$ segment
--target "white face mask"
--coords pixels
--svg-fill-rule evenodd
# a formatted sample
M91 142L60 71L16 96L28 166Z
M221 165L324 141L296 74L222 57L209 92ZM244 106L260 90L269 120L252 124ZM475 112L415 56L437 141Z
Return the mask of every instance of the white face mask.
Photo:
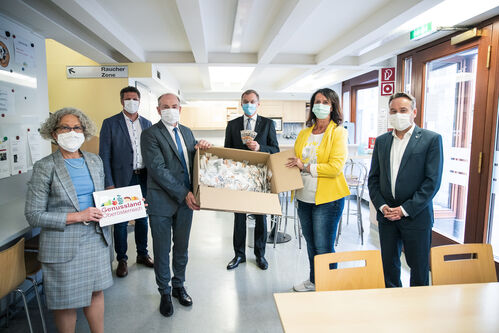
M398 113L394 114L390 114L389 116L389 120L392 127L398 131L402 131L412 126L411 120L410 118L411 114L409 113Z
M179 117L180 117L179 113L179 109L165 109L161 110L161 119L169 125L172 126L179 122Z
M81 146L85 140L84 134L82 133L77 133L73 131L70 131L72 132L58 134L57 138L57 142L60 147L65 150L69 152L76 152Z
M124 100L124 110L131 114L136 114L134 113L138 112L140 102L137 100Z

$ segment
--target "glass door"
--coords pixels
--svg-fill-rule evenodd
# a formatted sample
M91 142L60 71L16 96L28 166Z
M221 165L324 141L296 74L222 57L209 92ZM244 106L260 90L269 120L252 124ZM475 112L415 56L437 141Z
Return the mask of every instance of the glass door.
M423 127L436 132L442 135L444 152L444 167L441 187L434 199L435 220L434 229L444 235L461 243L464 242L464 235L466 215L472 136L477 70L478 47L476 47L430 61L426 65L424 100Z
M492 246L495 259L499 260L499 190L499 112L498 113L498 117L496 125L497 127L496 132L493 167L491 177L491 193L490 198L489 217L487 235L487 243L490 243ZM499 105L498 107L498 112L499 110Z

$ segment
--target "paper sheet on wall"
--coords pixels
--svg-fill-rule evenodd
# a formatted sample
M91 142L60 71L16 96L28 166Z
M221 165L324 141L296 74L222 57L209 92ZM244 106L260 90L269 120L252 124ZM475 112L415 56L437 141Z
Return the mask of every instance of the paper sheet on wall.
M29 67L35 67L36 63L35 62L35 48L31 46L32 43L19 37L14 40L15 56L15 62L22 65Z
M39 160L43 157L42 155L42 151L43 139L39 133L38 130L32 130L28 132L28 145L29 147L32 164Z
M27 162L26 147L25 142L22 136L11 136L8 141L10 142L10 153L11 175L14 175L22 173L27 172Z
M385 133L386 131L387 133L388 123L387 108L380 108L378 112L378 117L377 122L378 120L377 129L377 135L380 135Z
M9 155L8 137L0 136L0 179L5 178L10 176L10 159L9 161L10 153Z
M0 86L0 114L10 114L14 113L15 110L14 105L14 94L11 89L4 86Z

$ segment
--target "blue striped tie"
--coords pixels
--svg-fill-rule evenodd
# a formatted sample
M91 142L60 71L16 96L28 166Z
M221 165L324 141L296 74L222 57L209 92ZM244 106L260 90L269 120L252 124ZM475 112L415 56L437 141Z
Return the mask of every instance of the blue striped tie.
M188 188L190 189L190 182L189 175L186 162L183 151L182 145L179 134L178 133L178 128L174 127L176 128L173 129L175 134L175 139L179 155L180 155L180 159L184 170L184 185Z

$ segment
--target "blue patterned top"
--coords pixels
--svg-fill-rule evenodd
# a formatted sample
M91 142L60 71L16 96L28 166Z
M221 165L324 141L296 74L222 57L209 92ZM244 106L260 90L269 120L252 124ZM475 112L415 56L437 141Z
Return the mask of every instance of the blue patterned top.
M94 202L92 193L94 192L94 184L92 179L88 168L83 157L79 158L71 159L65 159L65 164L73 183L74 188L75 188L79 204L80 211L82 211L89 207L94 207Z

